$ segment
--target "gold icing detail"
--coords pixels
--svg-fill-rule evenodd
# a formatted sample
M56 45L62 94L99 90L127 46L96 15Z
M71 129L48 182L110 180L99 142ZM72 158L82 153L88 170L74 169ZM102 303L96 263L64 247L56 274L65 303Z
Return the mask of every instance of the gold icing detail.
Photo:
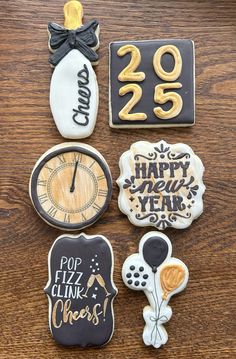
M179 50L176 46L172 45L164 45L158 49L154 55L153 60L153 65L156 73L162 80L169 81L173 81L177 80L181 73L182 69L182 58ZM161 58L165 53L169 53L174 57L175 63L174 69L170 72L166 72L163 68L161 64Z
M70 0L72 1L68 1L64 6L64 15L65 19L64 23L64 27L70 30L76 29L82 26L83 10L82 4L79 1L75 0Z
M52 323L53 327L58 328L60 328L63 324L67 324L72 325L77 321L81 319L86 319L90 322L95 326L99 325L100 319L99 321L99 316L103 314L103 311L101 309L102 305L98 303L96 304L91 308L87 305L85 307L75 311L71 310L71 307L72 303L70 299L68 299L64 302L60 299L58 300L57 300L53 307L52 314ZM57 319L58 315L60 319L58 324ZM59 315L61 312L60 317Z
M173 89L177 89L182 87L182 84L178 82L174 83L166 83L160 84L155 87L154 98L155 103L164 104L169 101L171 101L173 105L170 109L166 111L164 110L160 107L155 107L153 110L155 114L158 118L166 120L166 119L170 119L176 117L181 111L183 106L183 102L182 98L178 93L174 92L169 92L165 93L164 91L166 90Z
M60 328L62 324L62 320L61 319L59 324L58 325L56 320L57 316L57 311L59 308L59 303L61 307L60 311L62 312L63 310L63 302L62 300L58 300L55 304L52 311L52 323L55 328Z
M185 277L185 272L184 268L180 265L172 264L174 265L168 265L162 268L160 275L160 278L161 286L163 290L163 294L162 296L163 300L166 300L169 294L179 287L183 282Z
M143 72L135 72L135 71L140 64L141 60L141 55L139 50L136 46L129 44L128 44L119 48L117 52L117 55L121 57L127 54L127 53L131 53L131 59L129 64L122 70L118 76L119 81L143 81L145 78L145 73Z
M136 121L143 121L147 119L147 115L144 113L135 113L131 114L129 113L137 103L138 103L142 96L142 90L140 86L136 84L128 84L122 87L121 87L119 91L119 95L122 96L130 92L134 92L132 97L128 102L121 110L119 113L119 117L121 120Z

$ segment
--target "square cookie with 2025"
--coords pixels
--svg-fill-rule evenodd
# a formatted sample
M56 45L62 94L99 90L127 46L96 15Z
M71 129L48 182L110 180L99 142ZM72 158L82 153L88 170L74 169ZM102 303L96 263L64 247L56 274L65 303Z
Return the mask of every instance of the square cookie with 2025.
M138 41L126 41L114 42L110 44L109 55L109 64L110 68L109 79L109 123L111 127L116 128L175 127L192 126L195 122L195 59L194 44L192 40L160 40Z

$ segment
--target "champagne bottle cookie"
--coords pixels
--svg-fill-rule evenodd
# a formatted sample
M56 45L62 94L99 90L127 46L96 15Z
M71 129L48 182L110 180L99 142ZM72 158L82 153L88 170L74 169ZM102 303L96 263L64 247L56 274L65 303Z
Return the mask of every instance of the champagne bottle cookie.
M49 23L48 27L49 41L49 50L53 53L49 60L50 64L55 68L52 76L50 90L50 106L56 126L63 137L73 139L85 138L92 134L96 122L99 99L99 93L96 75L92 67L98 63L98 56L96 52L99 46L99 25L97 20L93 20L84 25L82 24L83 12L83 8L80 2L76 0L72 0L67 2L64 7L64 14L65 18L64 27L54 23Z

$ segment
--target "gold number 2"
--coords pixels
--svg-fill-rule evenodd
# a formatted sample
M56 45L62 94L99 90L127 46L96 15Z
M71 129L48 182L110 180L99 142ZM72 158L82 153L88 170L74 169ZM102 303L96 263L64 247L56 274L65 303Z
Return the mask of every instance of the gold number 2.
M159 48L154 55L153 60L153 65L156 73L162 80L167 81L173 81L177 80L181 73L182 69L182 58L180 53L177 47L172 45L166 45ZM174 83L166 83L160 84L155 87L154 98L155 103L164 104L171 100L172 106L167 112L160 107L155 107L153 110L157 118L164 119L164 120L173 118L179 115L181 111L183 106L183 102L182 98L178 93L174 92L170 92L164 93L165 90L182 88L182 85L179 81ZM174 57L175 63L173 70L170 72L166 72L163 68L161 64L161 60L162 56L167 53L170 53Z
M122 70L118 76L119 81L135 81L139 82L144 80L145 78L145 73L143 72L135 72L141 61L141 55L139 50L137 47L133 45L128 44L123 46L118 49L117 54L120 58L128 53L131 53L131 58L130 62L127 66L127 67Z
M129 101L122 109L119 113L119 117L121 120L134 121L142 121L147 119L147 115L144 113L135 113L131 114L129 113L136 104L138 103L142 96L142 90L140 86L136 84L128 84L122 87L121 87L119 91L119 95L122 96L130 92L134 92L132 97Z

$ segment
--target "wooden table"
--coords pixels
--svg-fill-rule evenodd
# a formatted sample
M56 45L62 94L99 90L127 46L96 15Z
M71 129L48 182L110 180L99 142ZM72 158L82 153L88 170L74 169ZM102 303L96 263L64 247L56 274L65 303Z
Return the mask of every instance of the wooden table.
M100 358L113 359L186 358L223 359L236 357L236 314L236 247L233 229L235 222L235 173L233 169L235 158L233 150L236 114L236 2L227 0L162 1L148 0L142 1L92 0L84 1L85 21L97 17L101 26L100 62L97 71L100 93L100 106L96 128L92 136L84 141L101 151L109 163L114 181L113 197L109 210L98 223L85 231L89 234L103 234L109 238L113 246L115 257L115 282L119 290L115 305L116 326L114 336L110 343L102 349L65 349L55 344L48 330L48 303L43 291L47 278L47 255L53 241L61 232L46 225L33 210L28 193L28 182L33 165L40 155L50 147L63 141L53 122L48 100L51 71L48 62L47 36L46 25L51 20L63 24L63 0L33 0L9 1L1 0L0 68L1 94L1 169L0 173L1 187L0 211L1 225L0 260L0 359ZM143 328L142 309L147 303L144 293L131 291L123 285L121 278L121 266L127 255L135 252L140 238L149 229L134 227L119 211L117 205L118 190L115 181L119 174L118 161L121 154L136 140L156 141L163 139L171 143L180 142L188 143L201 158L206 168L205 181L207 188L204 198L205 207L204 214L186 230L167 230L166 234L172 239L175 256L183 260L190 268L190 280L186 291L171 300L174 316L166 326L169 334L169 341L162 349L156 350L143 345L141 337ZM196 50L196 126L184 129L128 130L112 130L108 125L108 43L115 40L155 39L157 38L189 38L195 40Z

